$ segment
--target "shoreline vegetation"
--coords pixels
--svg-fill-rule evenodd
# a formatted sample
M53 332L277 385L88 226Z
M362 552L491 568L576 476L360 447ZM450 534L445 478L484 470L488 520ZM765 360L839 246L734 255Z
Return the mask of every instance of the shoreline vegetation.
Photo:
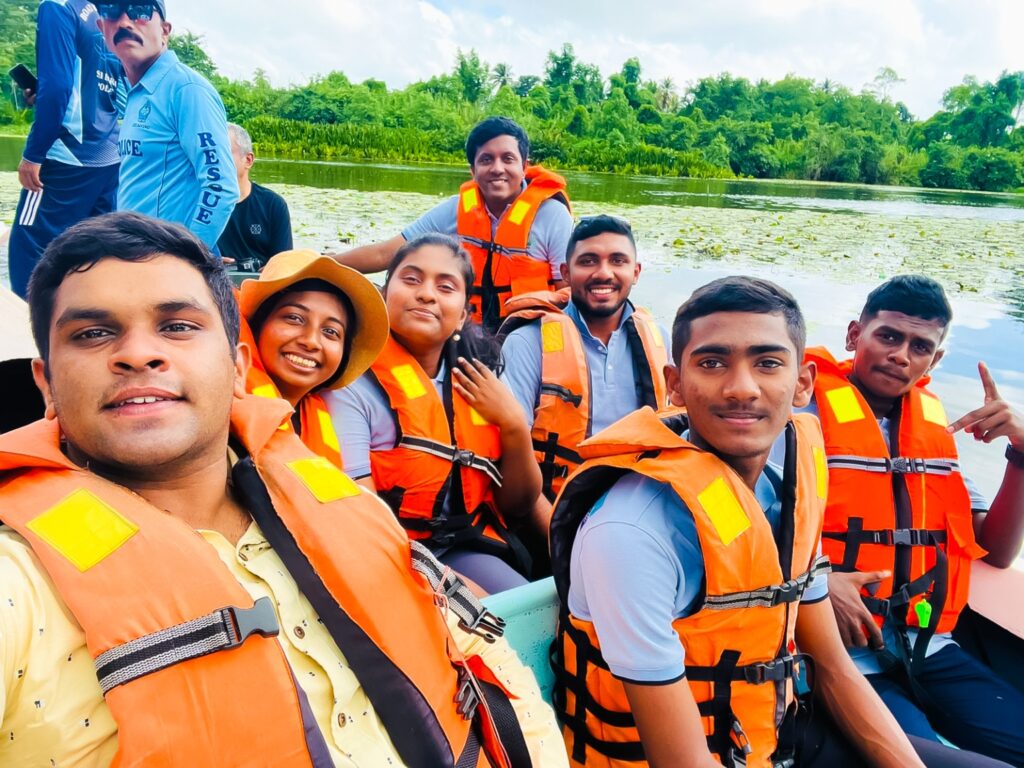
M548 53L542 74L516 74L507 63L486 63L475 50L459 51L452 70L397 90L374 78L355 84L342 71L314 77L304 85L274 87L260 69L245 81L220 76L199 35L186 31L171 37L171 46L184 62L211 80L222 96L229 118L249 129L260 155L286 158L451 163L464 166L463 144L470 128L486 115L503 114L523 123L531 138L533 160L554 169L707 179L759 178L1003 192L1024 191L1024 71L1002 73L993 83L969 76L943 93L942 109L922 121L889 95L902 78L886 66L859 93L829 80L818 83L792 74L775 82L749 80L724 73L681 86L670 80L646 80L640 60L632 57L608 77L578 57L570 43ZM34 60L35 0L14 0L0 4L0 71ZM31 110L16 110L12 83L5 77L0 84L0 132L21 135L31 119Z

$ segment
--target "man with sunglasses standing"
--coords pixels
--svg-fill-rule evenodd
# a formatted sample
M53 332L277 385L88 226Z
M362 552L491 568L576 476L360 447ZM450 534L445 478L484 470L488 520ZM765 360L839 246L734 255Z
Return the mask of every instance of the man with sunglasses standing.
M123 64L128 82L127 102L118 146L121 159L118 210L131 210L184 225L214 250L240 195L222 100L208 81L183 64L167 46L171 30L163 0L144 3L98 3L99 25L107 46Z
M36 116L28 136L18 172L22 189L9 242L10 281L14 292L25 298L29 276L49 242L60 232L87 217L111 211L114 207L118 178L116 89L122 70L116 59L106 50L97 27L97 12L89 0L44 0L39 4L36 39L38 83L33 94Z

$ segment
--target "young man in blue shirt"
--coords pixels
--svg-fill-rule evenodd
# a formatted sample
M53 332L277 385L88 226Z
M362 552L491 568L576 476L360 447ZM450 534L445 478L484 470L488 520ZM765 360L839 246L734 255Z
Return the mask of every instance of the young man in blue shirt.
M107 51L97 27L96 7L86 0L43 0L38 9L36 42L38 81L34 103L36 114L18 170L22 189L9 242L10 275L13 292L25 298L29 276L49 242L60 232L87 217L111 211L115 204L118 176L116 89L122 70L116 59Z
M99 3L100 27L107 45L124 66L129 87L119 143L121 160L118 210L131 210L184 225L214 250L240 194L228 135L226 115L221 99L209 82L180 62L167 45L171 29L163 0L139 4Z
M574 765L611 766L845 766L994 765L990 760L919 740L912 745L845 651L832 612L826 584L815 561L827 486L820 430L807 416L790 426L793 408L808 404L816 370L804 361L805 325L794 298L771 282L731 276L702 287L679 309L673 328L673 365L665 367L672 405L687 407L687 416L662 419L644 409L622 420L582 448L589 459L570 479L558 499L551 528L551 548L556 584L563 604L556 665L562 687L555 695ZM804 656L813 657L815 696L823 706L814 717L794 701L790 682ZM785 431L789 448L782 468L768 462L773 443Z

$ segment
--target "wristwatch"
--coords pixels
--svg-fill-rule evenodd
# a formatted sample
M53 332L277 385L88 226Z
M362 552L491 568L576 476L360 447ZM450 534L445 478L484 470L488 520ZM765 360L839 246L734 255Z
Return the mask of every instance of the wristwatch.
M1006 449L1005 456L1008 462L1015 467L1019 469L1024 469L1024 451L1018 450L1012 444L1008 444Z

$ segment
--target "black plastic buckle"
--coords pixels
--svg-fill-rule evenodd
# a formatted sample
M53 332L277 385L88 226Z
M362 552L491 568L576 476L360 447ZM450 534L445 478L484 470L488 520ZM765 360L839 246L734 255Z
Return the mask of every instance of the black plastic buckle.
M468 720L472 720L483 697L476 678L464 664L458 667L458 690L455 698L458 713Z
M505 620L486 610L476 615L472 623L468 623L460 619L459 625L463 630L476 635L480 637L489 643L494 643L497 638L504 635L506 623Z
M922 474L926 472L927 468L925 460L920 458L902 457L894 457L889 460L889 467L890 471L896 474Z
M466 467L472 467L475 460L475 453L468 450L457 449L453 457L454 462Z
M248 637L255 633L265 637L273 637L278 635L280 630L273 604L269 597L263 597L256 600L252 607L248 609L242 609L234 606L224 609L230 617L233 623L231 628L233 635L230 643L227 648L239 647Z
M772 606L776 606L785 603L791 603L797 601L800 597L802 593L802 588L800 582L796 579L791 579L783 584L776 586L772 599Z
M776 681L793 677L796 662L792 655L784 658L748 666L744 668L744 679L751 684L762 684L769 681ZM782 676L778 678L776 671L782 668Z
M891 603L889 599L870 597L862 597L863 602L871 614L886 618L889 616L891 611Z
M924 539L927 534L919 529L898 529L893 532L893 542L895 545L912 546L921 546L925 543Z

